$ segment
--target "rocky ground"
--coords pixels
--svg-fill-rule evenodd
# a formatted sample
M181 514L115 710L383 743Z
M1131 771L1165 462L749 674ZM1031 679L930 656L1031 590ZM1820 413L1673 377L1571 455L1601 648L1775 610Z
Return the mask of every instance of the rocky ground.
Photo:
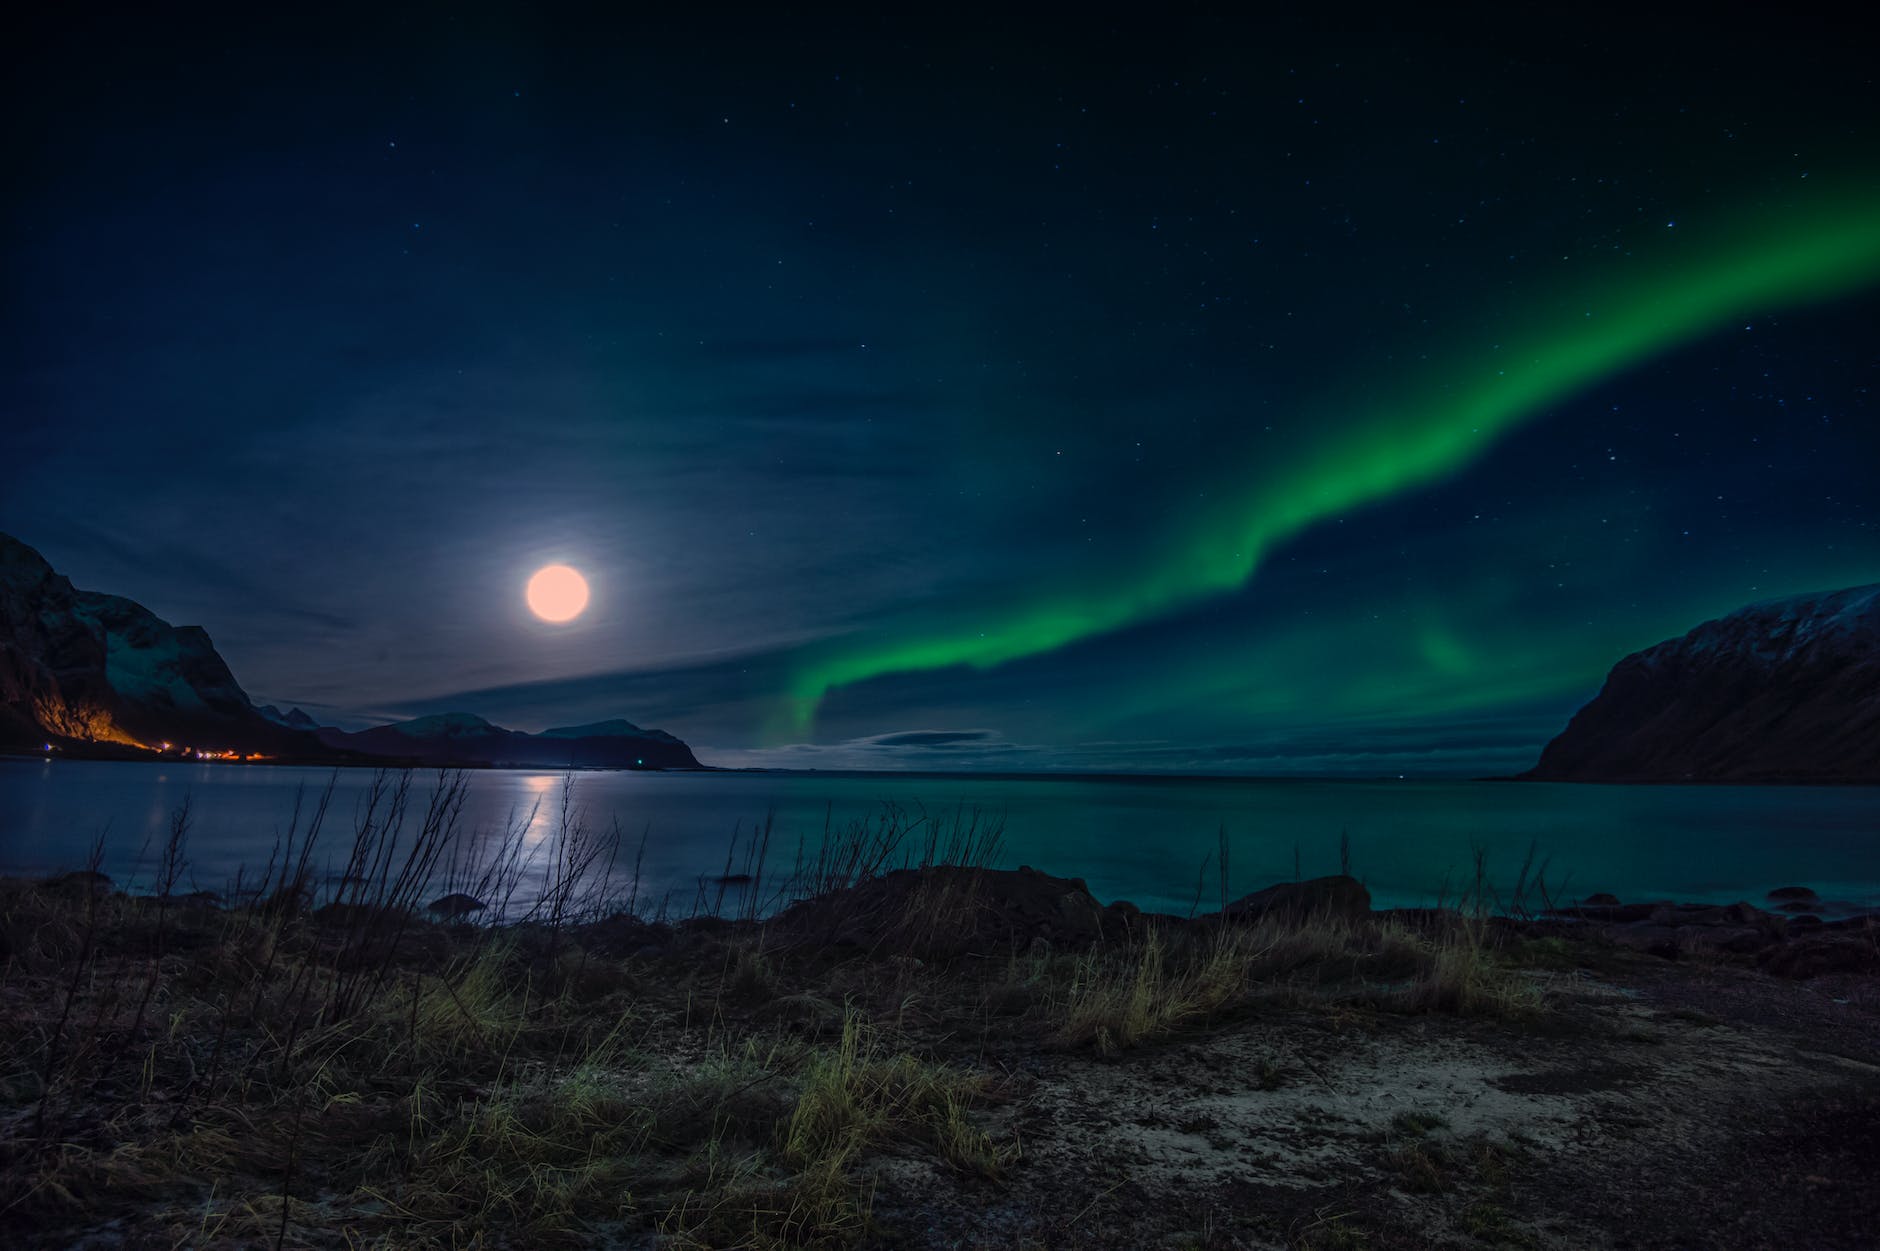
M1114 1061L1055 1053L1021 1058L989 1128L1025 1147L1004 1186L961 1189L934 1173L898 1190L929 1196L894 1212L930 1246L1849 1247L1873 1245L1880 1232L1880 1201L1871 1182L1880 1163L1880 1001L1869 978L1800 986L1731 967L1664 966L1600 951L1593 964L1534 973L1546 988L1547 1018L1522 1024L1305 1007L1266 1011Z
M480 927L350 911L221 907L215 900L133 900L92 879L0 884L0 1239L13 1246L467 1246L1052 1248L1431 1247L1861 1247L1880 1235L1880 928L1797 892L1720 910L1596 900L1525 919L1433 912L1377 913L1351 878L1285 884L1195 919L1147 916L1044 873L932 868L884 874L808 900L766 923L705 917L663 926L622 915L575 924Z

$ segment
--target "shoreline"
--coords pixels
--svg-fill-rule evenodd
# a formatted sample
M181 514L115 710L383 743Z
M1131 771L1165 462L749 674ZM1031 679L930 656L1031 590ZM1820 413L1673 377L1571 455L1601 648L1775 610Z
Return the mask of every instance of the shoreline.
M771 813L777 828L765 868L772 884L792 871L791 849L891 813L920 839L976 814L983 823L1011 822L1000 864L1059 864L1090 875L1095 894L1181 914L1195 905L1196 865L1218 861L1217 826L1228 829L1237 883L1276 879L1339 865L1338 834L1352 831L1355 864L1383 907L1426 907L1440 903L1470 877L1472 855L1485 851L1493 877L1513 889L1523 862L1545 868L1546 886L1526 885L1531 907L1546 891L1558 903L1601 889L1653 902L1758 903L1770 888L1800 879L1842 904L1836 914L1880 907L1880 879L1860 851L1877 816L1872 791L1835 789L1808 791L1584 788L1556 792L1435 783L1351 784L1339 781L1308 787L1227 787L1158 781L1114 791L1060 779L1057 787L932 781L892 774L784 778L761 773L651 779L532 769L461 771L468 798L460 840L468 850L514 836L513 823L535 811L531 834L551 849L563 805L560 783L574 782L573 819L606 825L619 816L622 864L648 835L647 889L685 906L701 879L722 874L729 837L740 863L750 855L753 832ZM203 773L199 767L138 770L82 766L63 769L0 764L13 783L0 813L11 824L0 873L45 874L69 866L85 852L73 831L95 831L109 817L108 870L122 881L148 876L148 846L160 841L175 806L194 795L194 875L199 885L220 890L266 856L271 835L287 825L298 793L312 802L331 784L334 808L319 855L343 861L356 804L381 787L409 782L414 806L451 775L430 771L300 771L275 774ZM1771 830L1796 830L1799 839L1771 838Z
M1253 774L1056 770L1034 771L805 769L700 764L697 768L568 765L544 766L480 762L432 764L408 758L278 758L247 760L169 758L133 751L84 753L63 749L56 755L21 748L0 750L0 759L59 761L342 769L435 771L441 769L483 772L672 774L820 779L927 779L953 781L1069 781L1103 783L1179 782L1201 784L1267 783L1277 784L1424 785L1495 783L1571 787L1846 789L1880 787L1880 778L1763 778L1755 779L1549 778L1529 775Z

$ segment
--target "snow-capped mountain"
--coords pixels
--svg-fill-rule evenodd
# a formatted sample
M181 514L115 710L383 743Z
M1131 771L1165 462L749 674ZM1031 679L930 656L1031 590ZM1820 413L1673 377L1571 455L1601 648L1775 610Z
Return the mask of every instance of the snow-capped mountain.
M1602 690L1544 750L1531 778L1567 780L1758 782L1880 782L1880 583L1754 604L1623 659L1611 671Z

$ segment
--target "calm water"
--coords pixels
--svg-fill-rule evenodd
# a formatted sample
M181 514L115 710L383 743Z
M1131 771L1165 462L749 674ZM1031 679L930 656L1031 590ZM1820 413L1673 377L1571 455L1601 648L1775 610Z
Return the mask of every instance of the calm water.
M1197 874L1224 824L1231 839L1231 888L1237 895L1294 874L1295 855L1306 876L1337 871L1340 831L1349 831L1352 866L1381 904L1422 904L1470 875L1471 844L1487 849L1491 878L1511 884L1531 843L1552 860L1547 879L1572 896L1607 890L1626 898L1759 899L1773 886L1806 883L1826 898L1880 906L1880 788L1615 787L1463 782L1248 781L821 777L733 774L585 773L575 777L575 801L594 823L617 817L629 832L626 868L642 829L649 829L640 896L690 908L700 876L721 873L731 833L776 812L772 874L788 874L801 837L814 849L830 810L838 823L893 803L935 811L975 806L1005 818L1003 862L1084 878L1099 897L1185 912L1195 899ZM107 871L122 884L149 878L149 846L160 841L171 809L189 793L195 813L189 851L191 878L202 888L223 889L242 863L258 869L288 820L296 786L318 791L330 775L307 769L0 759L0 873L40 873L76 866L100 829L106 832ZM486 840L511 816L545 800L527 838L538 856L548 853L560 777L545 772L487 771L473 775L463 828ZM344 858L354 807L371 774L341 770L319 860L332 867ZM1218 895L1210 877L1202 906Z

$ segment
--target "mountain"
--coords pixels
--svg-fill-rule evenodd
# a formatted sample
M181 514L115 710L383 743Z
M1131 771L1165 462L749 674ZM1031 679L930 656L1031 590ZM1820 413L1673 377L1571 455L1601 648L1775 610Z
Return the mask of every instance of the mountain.
M291 708L284 714L276 706L269 704L256 709L262 716L275 723L292 729L303 730L315 730L319 728L317 722L308 714L298 707Z
M271 722L253 707L204 630L196 626L172 627L139 604L118 596L77 590L31 547L0 533L0 745L38 749L47 742L76 747L157 748L165 742L200 750L277 755L324 754L314 736Z
M1572 781L1880 782L1880 583L1756 604L1698 626L1683 636L1626 657L1612 669L1601 691L1544 750L1529 778Z
M580 767L671 769L702 769L686 743L663 731L643 729L623 719L532 734L506 729L470 713L446 713L350 732L323 727L318 732L321 741L335 749L431 765L492 764L555 768Z
M537 736L505 729L468 713L444 714L352 733L320 726L302 710L253 705L202 628L173 627L130 599L76 589L31 547L0 533L0 749L41 751L48 743L72 754L141 755L146 751L192 751L338 763L509 764L539 767L702 768L686 744L669 734L620 720L550 730Z

